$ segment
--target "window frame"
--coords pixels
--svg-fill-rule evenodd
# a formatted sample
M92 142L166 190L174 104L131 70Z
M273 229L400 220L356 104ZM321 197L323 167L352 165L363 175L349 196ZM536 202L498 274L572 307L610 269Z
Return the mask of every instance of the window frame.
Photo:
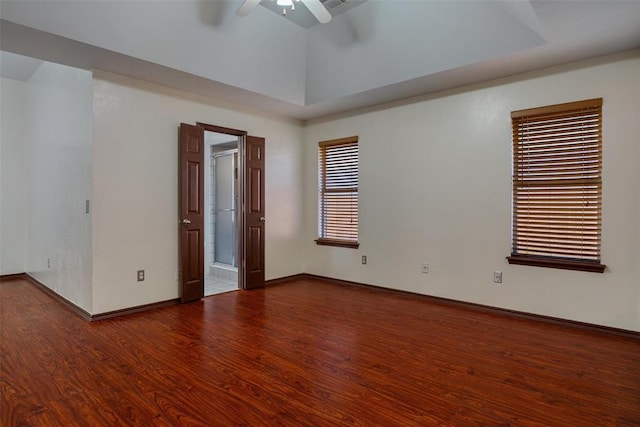
M513 150L512 159L513 163L512 194L512 254L506 258L510 264L524 265L603 273L606 267L601 261L602 237L602 103L602 98L585 100L511 112L513 131ZM538 252L556 251L556 255L552 255L547 256L539 254L518 253L518 242L532 237L522 237L528 232L519 231L518 224L524 214L517 212L517 205L518 195L527 194L522 190L526 188L547 187L558 184L560 173L556 172L549 178L541 178L535 182L531 174L528 180L521 178L530 172L517 171L519 166L528 165L523 159L523 155L519 153L524 143L520 136L521 132L526 134L528 139L532 137L532 131L522 131L531 121L537 121L536 126L550 126L558 129L557 121L550 124L539 124L539 120L560 120L551 116L561 114L572 114L576 116L575 120L557 130L550 131L544 130L545 137L551 133L550 140L547 144L536 142L537 146L543 145L542 150L553 150L559 147L553 145L558 143L558 139L563 137L557 135L565 132L564 139L568 128L574 126L579 123L578 115L584 111L596 111L597 115L595 130L591 130L590 139L597 134L596 145L598 158L596 178L579 177L577 183L564 184L560 187L570 187L581 188L596 187L597 203L595 218L597 224L596 239L597 260L581 259L580 255L573 257L557 255L558 252L570 252L576 243L568 243L563 248L557 239L549 246L543 248ZM577 191L560 189L559 194L554 194L554 201L546 208L550 210L557 209L562 202L576 202L565 195L562 199L562 193ZM540 175L551 174L558 166L543 166L543 173L535 172ZM578 228L579 232L571 231L571 237L576 236L584 237L586 233L586 228ZM593 189L583 191L581 202L587 201L584 206L589 207L589 200L585 194ZM547 233L554 234L554 227L549 226ZM593 147L593 143L585 143L585 147ZM585 208L574 208L577 212ZM541 233L533 237L540 239ZM559 165L566 166L567 160ZM553 221L547 217L541 220ZM593 174L593 166L588 173ZM531 220L526 217L525 223ZM582 168L589 168L583 164ZM526 159L531 162L531 157ZM570 132L576 132L573 128ZM535 245L541 245L537 241ZM588 258L585 254L582 258ZM564 150L564 146L560 148Z
M359 248L359 221L356 223L355 232L357 236L355 240L330 237L326 237L326 221L324 203L324 195L333 193L348 192L356 194L356 219L359 219L359 141L358 136L353 136L349 137L318 142L318 227L317 232L319 237L315 241L317 245L331 246L356 249ZM356 186L352 187L337 189L326 189L326 153L331 147L342 146L353 146L354 144L356 148Z

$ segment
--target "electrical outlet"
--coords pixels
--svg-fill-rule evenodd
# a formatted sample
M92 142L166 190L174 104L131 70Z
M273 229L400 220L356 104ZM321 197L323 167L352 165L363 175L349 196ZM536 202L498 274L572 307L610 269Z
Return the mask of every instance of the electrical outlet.
M426 273L425 274L429 273L429 265L427 264L423 264L422 267L422 273Z
M497 284L502 283L502 272L500 271L494 271L494 284L495 282Z
M367 256L365 255L364 254L361 258L361 263L364 265L368 264L367 263Z
M143 270L138 270L137 273L137 281L144 281L145 279L145 271Z

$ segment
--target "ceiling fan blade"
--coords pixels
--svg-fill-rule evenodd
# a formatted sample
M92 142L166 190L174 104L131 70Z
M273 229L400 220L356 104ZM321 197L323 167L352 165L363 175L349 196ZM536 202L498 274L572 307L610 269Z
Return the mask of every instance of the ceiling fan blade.
M260 3L261 0L245 0L243 4L237 9L236 14L239 16L245 16Z
M332 18L332 16L321 2L320 0L302 0L302 1L310 12L313 14L320 23L328 23Z

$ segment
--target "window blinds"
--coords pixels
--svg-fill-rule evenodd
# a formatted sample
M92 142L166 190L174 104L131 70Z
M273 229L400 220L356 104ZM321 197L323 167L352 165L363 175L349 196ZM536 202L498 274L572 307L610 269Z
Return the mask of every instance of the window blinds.
M321 239L351 242L357 242L358 238L358 137L351 137L338 140L319 142L319 234Z
M520 111L512 112L513 140L513 255L524 255L600 263L602 200L602 119L601 114L602 98L590 100Z

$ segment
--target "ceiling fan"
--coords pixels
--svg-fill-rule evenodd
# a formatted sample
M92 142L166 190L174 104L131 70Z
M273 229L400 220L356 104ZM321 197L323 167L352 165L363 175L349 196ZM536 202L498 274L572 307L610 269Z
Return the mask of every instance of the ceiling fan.
M286 7L290 7L295 11L295 2L302 2L306 7L316 18L321 23L327 23L331 20L332 16L325 7L320 0L277 0L277 4L283 7L283 12L286 16ZM236 14L239 16L245 16L260 3L261 0L245 0L241 6L237 9Z

